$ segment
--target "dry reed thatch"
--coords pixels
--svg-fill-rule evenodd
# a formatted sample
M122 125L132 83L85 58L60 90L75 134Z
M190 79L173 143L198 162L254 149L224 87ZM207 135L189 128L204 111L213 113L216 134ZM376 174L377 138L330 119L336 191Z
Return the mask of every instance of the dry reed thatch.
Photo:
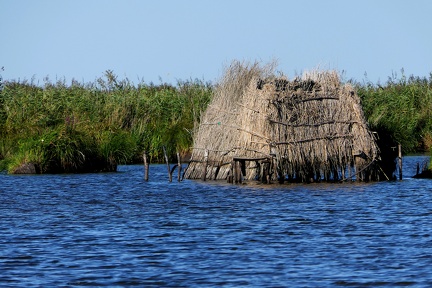
M264 182L271 180L303 182L344 180L354 178L358 180L379 180L382 171L376 163L380 153L373 135L368 128L361 108L359 98L351 85L341 84L338 73L334 71L313 71L291 81L282 76L276 77L274 71L276 65L272 63L266 66L233 62L226 72L215 90L214 97L203 116L194 137L194 145L190 163L184 177L191 179L229 179L233 176L238 182L242 179L258 179ZM236 176L235 168L242 172L240 178Z

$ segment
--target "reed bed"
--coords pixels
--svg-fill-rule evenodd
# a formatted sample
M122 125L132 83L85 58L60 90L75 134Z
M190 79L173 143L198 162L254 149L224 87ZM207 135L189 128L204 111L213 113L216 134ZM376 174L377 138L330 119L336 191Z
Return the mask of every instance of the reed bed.
M394 73L389 77L385 83L377 84L367 81L360 83L352 81L361 99L363 109L370 127L381 135L386 135L386 142L391 144L400 143L404 153L423 153L431 151L432 147L432 73L427 77L406 76L403 69L400 74Z
M0 91L0 170L6 169L11 173L22 164L31 162L37 164L41 173L85 172L89 170L99 171L106 170L91 163L103 163L107 169L114 170L117 164L130 163L142 160L142 155L145 150L152 162L162 161L163 157L162 146L164 146L170 157L175 160L177 151L186 156L192 143L192 133L195 124L211 98L212 85L199 80L178 81L177 85L162 83L158 85L142 81L136 84L127 79L121 80L109 69L104 76L88 83L81 83L74 80L69 83L62 79L53 82L47 77L42 84L32 81L3 81Z

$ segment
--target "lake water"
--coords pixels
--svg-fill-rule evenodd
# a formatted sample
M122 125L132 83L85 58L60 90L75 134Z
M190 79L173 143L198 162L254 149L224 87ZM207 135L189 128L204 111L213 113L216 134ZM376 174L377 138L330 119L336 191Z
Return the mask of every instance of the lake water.
M0 287L280 287L432 287L432 180L410 178L415 172L415 165L426 157L404 157L404 181L361 184L257 185L230 185L223 182L204 182L188 180L168 183L165 165L151 165L150 170L150 182L143 182L143 166L119 166L119 173L69 175L40 175L34 176L0 175Z

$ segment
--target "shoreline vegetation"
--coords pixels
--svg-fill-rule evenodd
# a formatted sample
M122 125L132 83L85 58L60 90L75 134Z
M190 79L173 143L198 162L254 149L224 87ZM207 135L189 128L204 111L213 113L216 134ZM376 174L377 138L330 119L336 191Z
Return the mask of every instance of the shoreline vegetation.
M378 142L389 143L401 143L403 154L418 153L427 154L432 156L432 71L429 75L429 77L405 76L403 68L399 77L396 72L383 84L379 83L375 84L369 81L365 81L362 83L351 81L355 86L357 92L361 99L362 108L371 129L377 133ZM422 169L417 173L416 178L432 178L432 162L422 164Z
M166 147L167 154L173 158L178 151L183 157L187 154L192 141L194 123L198 122L200 114L206 107L211 97L212 85L200 80L179 81L174 85L164 83L157 85L141 82L136 85L127 79L121 80L109 69L104 76L91 83L80 83L74 80L68 85L63 79L53 83L47 77L42 85L38 85L32 81L4 81L0 94L0 170L6 170L10 173L20 172L19 167L32 162L31 168L39 173L65 173L115 171L117 164L142 162L144 150L152 162L162 161L163 157L162 145Z
M175 84L162 83L158 84L141 82L136 85L128 79L119 80L112 70L107 70L102 77L88 83L80 83L73 79L69 85L64 79L53 82L46 77L41 85L33 80L9 81L0 79L0 172L5 170L9 173L18 173L24 168L36 173L71 173L115 171L118 164L141 163L144 151L149 157L151 162L162 162L164 146L171 161L176 161L176 152L187 160L192 144L193 134L199 123L201 114L206 109L212 98L216 85L202 80L179 81ZM427 77L405 76L403 70L400 76L394 74L383 84L375 84L369 81L358 82L349 80L359 95L365 116L372 131L376 131L380 141L389 141L402 144L404 154L411 153L432 153L432 73ZM430 163L425 169L430 172L432 168Z

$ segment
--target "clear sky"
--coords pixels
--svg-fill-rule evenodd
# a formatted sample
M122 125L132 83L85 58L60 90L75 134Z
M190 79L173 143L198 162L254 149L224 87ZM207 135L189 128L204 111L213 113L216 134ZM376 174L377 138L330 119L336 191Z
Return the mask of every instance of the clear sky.
M344 78L364 81L366 71L369 81L384 83L394 71L399 75L402 67L407 75L428 76L432 71L432 0L308 0L304 1L276 0L117 0L0 0L0 69L3 65L5 70L0 72L5 80L34 78L41 81L47 75L52 80L65 77L68 82L73 78L81 82L92 82L110 68L121 79L128 77L134 84L140 81L160 83L160 79L165 82L174 83L178 80L198 79L215 82L221 77L224 67L234 60L269 62L275 58L279 64L278 69L291 78L305 70L317 68L345 71Z

